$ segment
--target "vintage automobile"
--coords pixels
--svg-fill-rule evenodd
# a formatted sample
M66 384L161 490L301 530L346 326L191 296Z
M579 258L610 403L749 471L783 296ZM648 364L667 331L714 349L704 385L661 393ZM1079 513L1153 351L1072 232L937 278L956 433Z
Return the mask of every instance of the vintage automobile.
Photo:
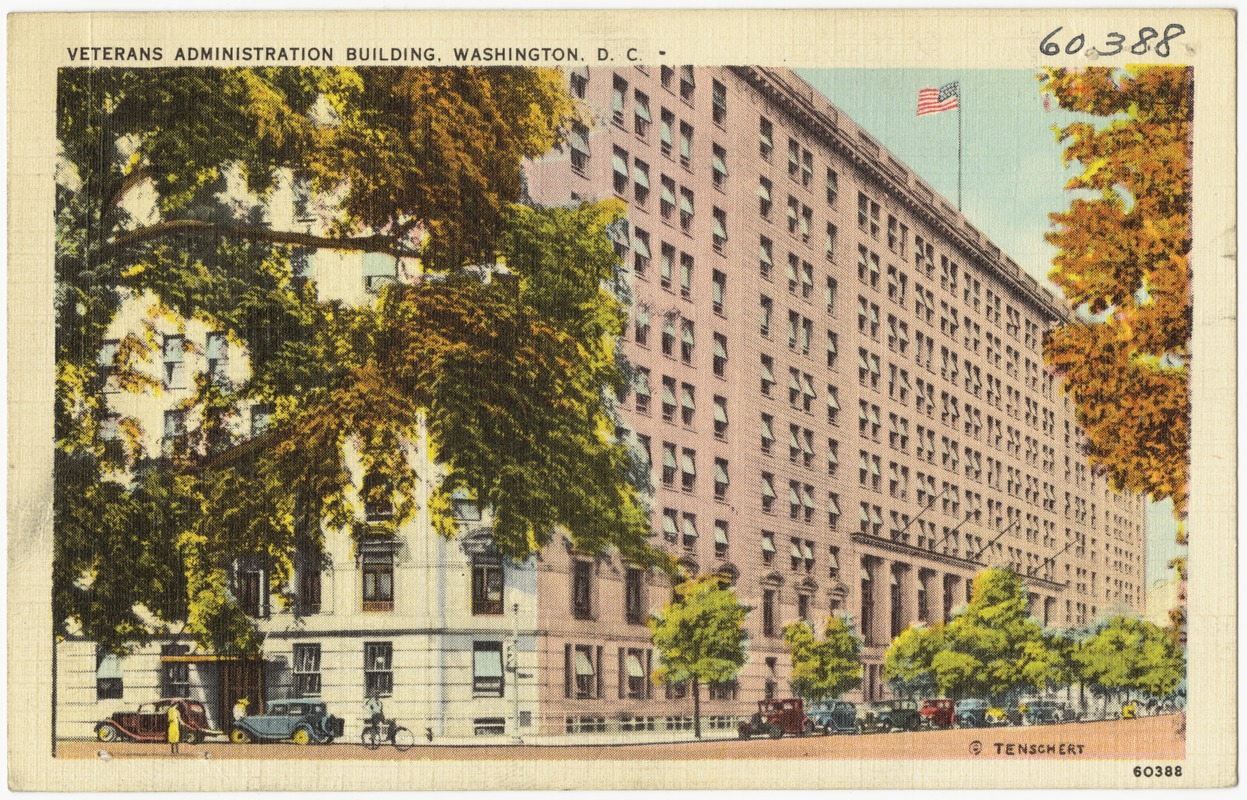
M312 700L284 700L267 702L264 714L244 717L236 721L229 735L233 742L242 744L256 742L291 741L296 744L303 745L311 743L326 744L343 735L345 720L328 714L324 702Z
M953 720L957 728L974 728L985 727L988 723L986 717L989 707L987 701L975 698L968 698L957 701L954 707Z
M108 719L95 724L95 733L100 741L109 742L127 740L145 742L166 741L168 726L168 709L176 704L182 721L180 728L181 740L188 744L194 744L209 736L219 736L225 733L210 728L204 707L200 702L184 698L167 698L139 705L137 711L116 712Z
M922 719L916 702L908 700L891 700L857 707L857 725L859 733L889 732L898 731L916 731L920 728Z
M922 719L921 723L924 728L952 728L954 717L954 703L951 699L937 698L924 700L919 710Z
M768 736L774 740L786 735L803 736L812 733L816 724L805 714L803 702L800 698L763 700L758 702L758 711L748 720L738 724L738 736L742 739L748 739L754 736Z
M1019 705L1021 724L1028 725L1058 723L1077 720L1078 715L1066 702L1052 699L1028 699Z
M815 728L826 734L839 733L857 733L857 719L856 706L852 703L840 700L822 700L811 702L806 708L806 714L813 723Z

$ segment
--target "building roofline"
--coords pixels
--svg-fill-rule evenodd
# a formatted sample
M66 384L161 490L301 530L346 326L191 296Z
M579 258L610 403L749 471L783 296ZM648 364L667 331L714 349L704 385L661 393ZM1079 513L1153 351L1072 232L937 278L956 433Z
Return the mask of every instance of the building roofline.
M981 268L985 268L1021 297L1056 322L1065 322L1071 317L1066 305L1039 283L973 225L941 195L807 82L790 69L753 66L728 68L766 97L784 108L822 142L846 157L858 168L872 176L891 194L929 224L941 231Z

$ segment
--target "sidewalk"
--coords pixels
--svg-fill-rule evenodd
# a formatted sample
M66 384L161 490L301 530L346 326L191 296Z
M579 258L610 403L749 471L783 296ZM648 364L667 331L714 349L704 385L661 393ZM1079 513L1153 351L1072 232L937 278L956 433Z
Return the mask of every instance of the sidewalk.
M469 747L494 747L516 745L552 747L565 746L593 746L610 747L636 745L679 744L713 741L734 740L738 738L736 729L708 729L703 727L701 740L696 739L692 730L616 732L548 735L525 735L519 743L506 735L459 737L434 737L430 743L422 734L417 736L416 748L442 746Z

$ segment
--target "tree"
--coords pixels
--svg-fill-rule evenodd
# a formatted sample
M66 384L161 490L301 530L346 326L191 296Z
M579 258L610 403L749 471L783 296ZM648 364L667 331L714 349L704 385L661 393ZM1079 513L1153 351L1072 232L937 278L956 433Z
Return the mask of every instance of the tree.
M649 621L655 647L659 650L661 663L653 675L658 683L677 684L691 682L694 702L695 737L701 738L699 687L703 683L723 683L734 679L746 659L745 643L747 636L743 624L749 609L739 603L734 590L719 575L709 574L682 582L675 587L673 600Z
M1110 694L1125 692L1128 700L1132 692L1155 697L1163 697L1173 693L1185 674L1185 657L1181 648L1169 632L1147 621L1132 617L1116 616L1103 621L1088 638L1074 648L1072 655L1078 677L1104 698L1106 705Z
M796 695L809 700L820 700L839 697L844 693L860 686L862 673L860 640L853 630L852 621L844 616L829 616L825 623L822 641L818 640L810 623L799 621L786 626L783 631L784 642L790 651L792 660L791 689Z
M1087 434L1089 463L1106 471L1114 489L1148 493L1153 499L1172 497L1177 518L1184 518L1188 496L1191 339L1190 254L1191 135L1193 71L1186 67L1141 66L1118 68L1051 69L1042 77L1044 90L1055 96L1063 108L1112 119L1102 127L1079 121L1057 131L1059 140L1066 143L1065 160L1078 162L1084 168L1065 188L1091 194L1073 199L1068 210L1050 215L1055 227L1045 238L1059 250L1049 277L1062 290L1075 314L1070 322L1052 331L1045 342L1045 358L1075 399L1076 417Z
M943 693L947 687L940 684L935 667L935 659L945 647L942 623L934 626L911 625L892 641L885 654L884 665L884 676L895 695L906 698L921 698Z
M229 591L228 562L242 555L270 563L271 591L283 597L296 551L321 549L323 532L361 536L358 498L346 465L352 457L378 479L367 490L394 498L397 526L414 512L410 490L418 479L434 480L431 505L439 530L453 534L449 496L466 489L494 513L494 539L503 552L519 559L539 551L558 527L586 551L616 548L631 561L650 565L662 559L648 544L649 522L628 450L614 439L614 397L625 381L615 342L623 327L626 297L613 289L618 261L604 232L624 211L616 202L550 210L520 206L522 161L559 146L564 130L583 116L557 70L494 68L91 69L58 72L56 316L55 618L118 652L143 639L152 627L177 625L217 652L255 652L259 640ZM200 379L183 407L189 419L186 439L168 455L144 452L138 419L121 419L122 447L103 431L113 405L104 385L126 392L160 393L146 366L160 347L154 324L125 335L107 363L98 363L106 333L123 306L144 303L150 319L200 320L246 352L251 375L239 385ZM387 255L418 266L421 279L387 287L374 305L355 307L323 301L292 265L319 249ZM233 430L241 408L256 401L273 407L270 432L250 442ZM426 430L441 474L417 477L407 444ZM299 214L316 220L317 234L281 228L273 202L292 195Z

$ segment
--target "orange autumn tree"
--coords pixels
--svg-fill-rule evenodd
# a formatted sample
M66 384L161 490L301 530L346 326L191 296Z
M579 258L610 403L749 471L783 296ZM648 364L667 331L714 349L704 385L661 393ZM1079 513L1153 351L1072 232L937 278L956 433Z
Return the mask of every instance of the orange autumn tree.
M1066 145L1064 160L1077 162L1083 169L1065 188L1079 193L1066 211L1049 215L1055 226L1045 238L1058 249L1049 278L1062 289L1074 313L1068 323L1050 332L1045 343L1045 358L1075 400L1077 420L1087 434L1089 463L1104 470L1114 488L1146 493L1154 499L1172 498L1177 518L1186 516L1189 472L1189 381L1192 322L1190 283L1191 118L1193 85L1191 69L1167 66L1141 66L1124 68L1052 69L1038 77L1064 109L1108 118L1104 126L1079 121L1057 130L1058 140Z

